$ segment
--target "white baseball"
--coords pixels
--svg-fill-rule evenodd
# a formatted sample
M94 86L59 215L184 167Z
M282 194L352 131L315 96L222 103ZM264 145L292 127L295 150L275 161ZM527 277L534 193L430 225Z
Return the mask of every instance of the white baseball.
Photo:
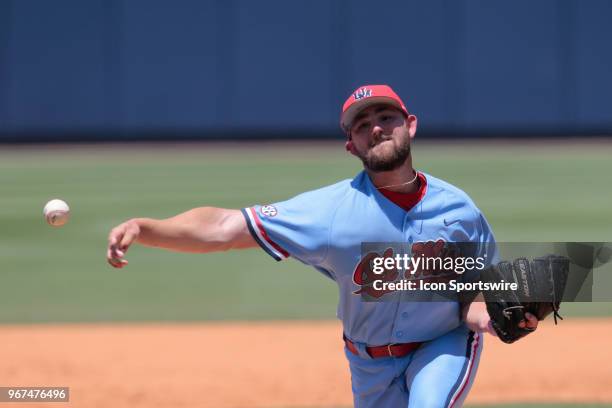
M69 219L70 213L70 209L67 203L60 199L53 199L48 202L44 207L43 212L47 223L52 226L57 227L61 226L67 223Z

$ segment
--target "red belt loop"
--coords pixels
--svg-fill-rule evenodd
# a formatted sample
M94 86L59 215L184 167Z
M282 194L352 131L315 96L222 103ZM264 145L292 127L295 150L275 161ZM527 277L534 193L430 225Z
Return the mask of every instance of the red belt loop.
M395 343L379 346L367 346L366 349L367 353L373 358L378 358L391 357L400 358L405 356L419 347L423 342L413 342L411 343L403 343L395 344ZM344 341L349 351L355 355L359 355L358 349L354 343L345 336L343 336Z

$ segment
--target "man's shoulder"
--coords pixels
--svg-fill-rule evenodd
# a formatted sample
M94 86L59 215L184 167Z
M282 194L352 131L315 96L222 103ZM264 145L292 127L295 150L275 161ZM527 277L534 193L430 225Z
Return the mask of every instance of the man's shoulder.
M301 193L288 200L306 201L311 205L320 207L328 205L335 205L353 190L352 182L355 180L351 179L344 179L333 184L306 191Z
M427 180L428 194L442 201L447 205L452 206L461 206L469 209L477 213L481 212L469 195L464 191L458 187L448 182L428 174L424 173Z

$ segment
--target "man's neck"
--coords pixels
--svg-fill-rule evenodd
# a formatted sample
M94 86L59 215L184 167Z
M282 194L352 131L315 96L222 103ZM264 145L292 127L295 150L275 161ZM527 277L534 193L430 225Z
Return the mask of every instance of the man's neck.
M416 171L413 169L411 159L409 159L401 166L394 170L386 172L374 172L368 169L366 171L375 187L379 189L383 188L387 190L402 193L412 193L418 190L419 186L418 178L415 180Z

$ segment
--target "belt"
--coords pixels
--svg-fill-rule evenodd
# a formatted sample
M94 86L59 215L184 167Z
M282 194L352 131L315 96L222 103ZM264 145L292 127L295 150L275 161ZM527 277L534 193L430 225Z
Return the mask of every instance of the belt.
M379 346L367 346L366 350L370 357L375 358L393 357L398 358L403 357L415 350L423 343L421 342L413 342L411 343L395 343ZM355 355L359 355L358 349L354 343L345 336L343 336L344 341L349 351Z

